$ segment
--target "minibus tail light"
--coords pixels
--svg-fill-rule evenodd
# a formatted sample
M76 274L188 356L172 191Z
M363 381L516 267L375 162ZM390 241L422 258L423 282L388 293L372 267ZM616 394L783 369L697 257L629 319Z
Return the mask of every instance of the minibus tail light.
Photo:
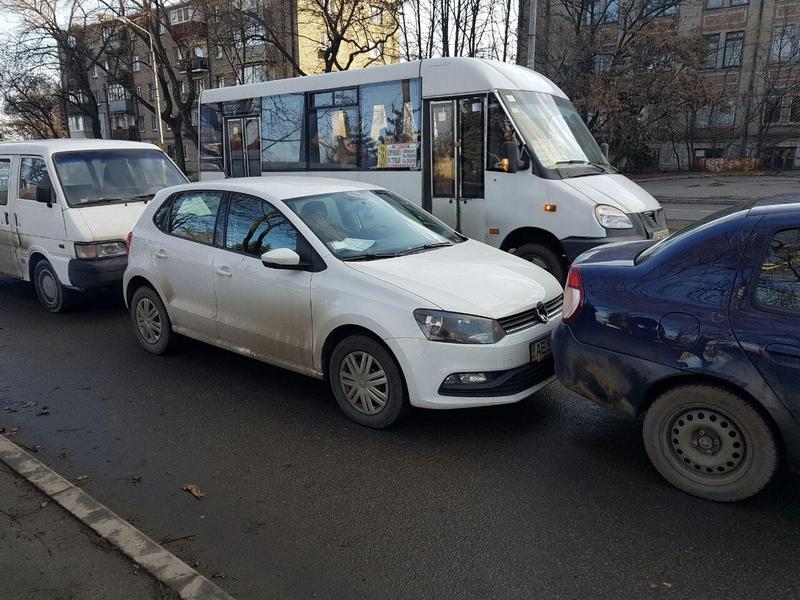
M585 299L585 295L582 274L578 267L574 266L569 269L565 290L562 317L562 321L568 324L575 320L582 309Z

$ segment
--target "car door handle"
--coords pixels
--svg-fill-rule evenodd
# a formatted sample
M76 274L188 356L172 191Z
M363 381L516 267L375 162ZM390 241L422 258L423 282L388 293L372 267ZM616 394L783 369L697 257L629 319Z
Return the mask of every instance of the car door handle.
M783 356L787 356L800 359L800 347L790 345L777 343L779 344L771 344L766 347L767 354L775 354Z
M168 255L163 249L159 249L161 250L156 251L153 256L156 258L163 259L168 259Z
M223 277L228 277L228 278L232 277L232 272L226 267L222 267L218 268L215 268L215 273L220 276Z

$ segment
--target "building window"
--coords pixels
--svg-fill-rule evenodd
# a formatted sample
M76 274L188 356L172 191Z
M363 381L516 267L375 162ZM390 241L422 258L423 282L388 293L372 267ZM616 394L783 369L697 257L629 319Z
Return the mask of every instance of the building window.
M220 45L216 47L215 52L215 58L218 59L222 59L224 54L223 51L223 47Z
M800 62L800 26L792 25L784 25L775 28L773 33L772 50L772 60L778 62L787 62L791 61Z
M145 131L145 120L144 116L139 116L137 120L138 122L138 129L141 133Z
M783 97L779 95L772 95L765 99L764 106L764 122L770 124L780 123L782 120Z
M728 7L745 5L748 4L749 0L706 0L706 8L711 9Z
M81 116L70 116L68 119L69 128L71 132L80 132L87 131L90 129L86 125L88 121L87 117Z
M175 52L176 61L180 61L183 60L183 56L180 48L178 47L176 47Z
M704 68L711 69L717 68L718 60L718 56L720 48L720 38L721 34L717 33L704 36L705 50Z
M98 67L95 63L92 67L91 72L91 77L96 79L98 76Z
M203 91L207 88L207 84L205 79L201 78L196 80L196 89L198 93Z
M191 20L191 15L189 7L182 7L170 11L170 23L174 25L175 24L186 22Z
M129 96L128 92L125 90L121 84L110 84L107 88L108 97L110 101L127 99Z
M594 55L593 60L594 72L606 72L610 70L613 64L615 55L614 52L614 47L605 47L601 53Z
M157 117L154 115L152 115L151 118L151 123L152 129L154 132L157 131L158 128L157 123Z
M725 37L725 42L723 60L723 67L736 67L741 66L743 49L744 31L738 31L734 32L728 32Z
M155 97L155 92L153 84L148 84L148 98L150 102L153 102Z
M191 123L194 127L198 125L198 110L196 109L192 109L191 114Z
M614 23L618 22L619 16L619 0L591 0L588 6L588 10L586 16L586 21L590 24L594 25L608 23ZM650 3L652 0L648 0Z
M220 75L216 76L216 87L219 88L224 88L225 86L225 78L223 75Z
M193 47L192 52L194 57L199 58L205 58L206 56L206 51L204 47L199 45Z
M141 69L141 64L140 57L138 56L134 56L133 59L132 66L132 70L135 72L139 72Z
M266 69L265 65L248 65L243 68L243 83L254 83L268 80Z
M696 111L694 124L697 129L711 128L732 127L735 123L735 108L733 104L725 103L721 103L717 106L708 105L700 108Z
M143 89L142 91L142 86L136 86L135 91L136 89L136 96L139 98L143 97L142 95Z
M680 0L646 0L646 12L655 17L671 16L677 14L679 9ZM618 14L618 7L617 9L617 16Z
M800 95L799 95L792 98L790 104L790 112L789 119L790 123L800 123Z

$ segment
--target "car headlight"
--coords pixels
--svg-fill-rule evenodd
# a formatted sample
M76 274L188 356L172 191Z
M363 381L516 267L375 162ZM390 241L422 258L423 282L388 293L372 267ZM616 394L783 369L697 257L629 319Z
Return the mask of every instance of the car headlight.
M505 332L496 320L464 314L424 309L414 310L414 316L420 328L428 340L442 342L472 344L490 344L498 342L505 337Z
M127 247L125 242L114 242L90 243L75 243L75 248L76 256L80 259L97 259L127 255Z
M633 224L628 216L619 209L608 205L599 205L595 207L596 217L600 225L607 229L628 229L633 227Z

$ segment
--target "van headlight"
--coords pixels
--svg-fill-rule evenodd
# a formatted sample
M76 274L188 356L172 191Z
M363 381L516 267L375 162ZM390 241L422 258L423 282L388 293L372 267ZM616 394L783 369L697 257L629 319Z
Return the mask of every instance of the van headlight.
M441 342L471 344L494 344L505 337L505 332L496 320L486 318L456 313L424 309L414 310L414 316L421 330L428 340Z
M633 227L633 224L628 216L618 208L612 206L600 204L595 207L595 214L598 221L601 226L607 229L628 229Z
M89 243L75 243L75 250L77 258L82 259L99 259L127 255L127 247L125 243L115 241L113 242Z

